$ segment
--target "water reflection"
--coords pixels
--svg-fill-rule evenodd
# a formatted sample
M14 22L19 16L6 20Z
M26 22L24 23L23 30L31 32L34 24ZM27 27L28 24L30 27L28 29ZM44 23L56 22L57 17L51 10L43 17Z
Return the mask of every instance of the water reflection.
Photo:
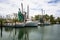
M24 39L22 40L29 40L28 36L28 32L27 28L23 28L25 29L20 29L18 35L18 40Z
M8 32L10 32L14 29L12 28L11 28L5 27L5 31Z
M41 36L41 40L44 40L44 26L43 26L40 28L41 32L40 30Z
M39 27L31 28L2 28L2 38L1 35L1 28L0 31L0 40L60 40L60 25L52 25L48 26L44 26L40 27L39 25Z
M1 28L1 38L2 36L2 26Z
M21 40L21 38L22 38L24 34L24 30L22 28L20 31L19 29L18 39Z
M9 28L5 27L7 28L3 28L2 35L3 35L1 40L3 39L6 40L10 39L11 40L43 40L43 35L44 37L43 33L44 35L44 27L36 28L38 27L34 28ZM5 36L4 35L6 35L6 39Z

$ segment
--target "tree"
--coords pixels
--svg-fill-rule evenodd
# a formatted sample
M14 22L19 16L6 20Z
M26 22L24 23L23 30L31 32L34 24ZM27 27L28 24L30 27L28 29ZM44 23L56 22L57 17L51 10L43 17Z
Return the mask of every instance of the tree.
M0 23L2 20L2 16L0 16Z
M9 19L10 21L11 17L9 13L7 16L6 14L6 19Z
M13 19L14 23L16 21L18 21L18 14L17 13L13 13L14 18Z
M57 21L60 25L60 17L57 17Z
M40 19L40 15L35 15L35 20L39 20Z
M49 19L49 15L45 14L47 15L44 15L44 17L46 20L47 22Z
M51 24L55 24L56 22L53 16L54 15L50 15L50 22Z
M17 13L13 13L14 18L17 19L18 18L18 14Z
M31 16L31 20L34 21L35 20L33 16Z

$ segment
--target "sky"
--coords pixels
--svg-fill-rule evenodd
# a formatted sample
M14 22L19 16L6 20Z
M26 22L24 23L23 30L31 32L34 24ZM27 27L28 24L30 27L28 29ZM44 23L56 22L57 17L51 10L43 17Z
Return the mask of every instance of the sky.
M29 5L29 16L39 15L37 14L41 15L42 13L41 9L45 10L45 13L43 14L53 15L55 17L60 17L60 0L0 0L0 15L6 16L5 15L14 13L18 13L18 8L22 9L21 8L21 3L23 3L24 12L25 11L27 11L27 5Z

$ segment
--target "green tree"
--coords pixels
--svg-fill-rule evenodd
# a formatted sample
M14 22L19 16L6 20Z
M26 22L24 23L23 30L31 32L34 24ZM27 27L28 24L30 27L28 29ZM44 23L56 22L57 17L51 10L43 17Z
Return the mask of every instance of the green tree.
M50 15L50 22L51 24L55 24L56 22L54 17L52 16L54 15Z
M47 22L49 19L49 15L45 14L47 15L44 15L44 17L46 20Z
M57 21L60 25L60 17L57 17Z
M35 20L39 20L40 19L40 15L35 15Z

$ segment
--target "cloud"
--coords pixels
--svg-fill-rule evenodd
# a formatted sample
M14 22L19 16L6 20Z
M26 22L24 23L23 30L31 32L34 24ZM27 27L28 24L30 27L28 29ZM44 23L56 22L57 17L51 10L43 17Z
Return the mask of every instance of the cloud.
M58 17L60 17L60 10L56 10L55 16Z
M2 14L6 15L7 14L18 13L18 8L22 9L21 8L21 3L23 3L24 11L27 11L27 5L29 5L29 10L30 16L32 16L39 14L43 14L41 13L41 9L45 10L45 14L47 14L51 15L52 14L56 17L55 15L57 14L58 16L60 12L56 11L59 10L60 10L60 0L0 0L0 15L4 15ZM32 14L33 14L34 15L32 15Z

